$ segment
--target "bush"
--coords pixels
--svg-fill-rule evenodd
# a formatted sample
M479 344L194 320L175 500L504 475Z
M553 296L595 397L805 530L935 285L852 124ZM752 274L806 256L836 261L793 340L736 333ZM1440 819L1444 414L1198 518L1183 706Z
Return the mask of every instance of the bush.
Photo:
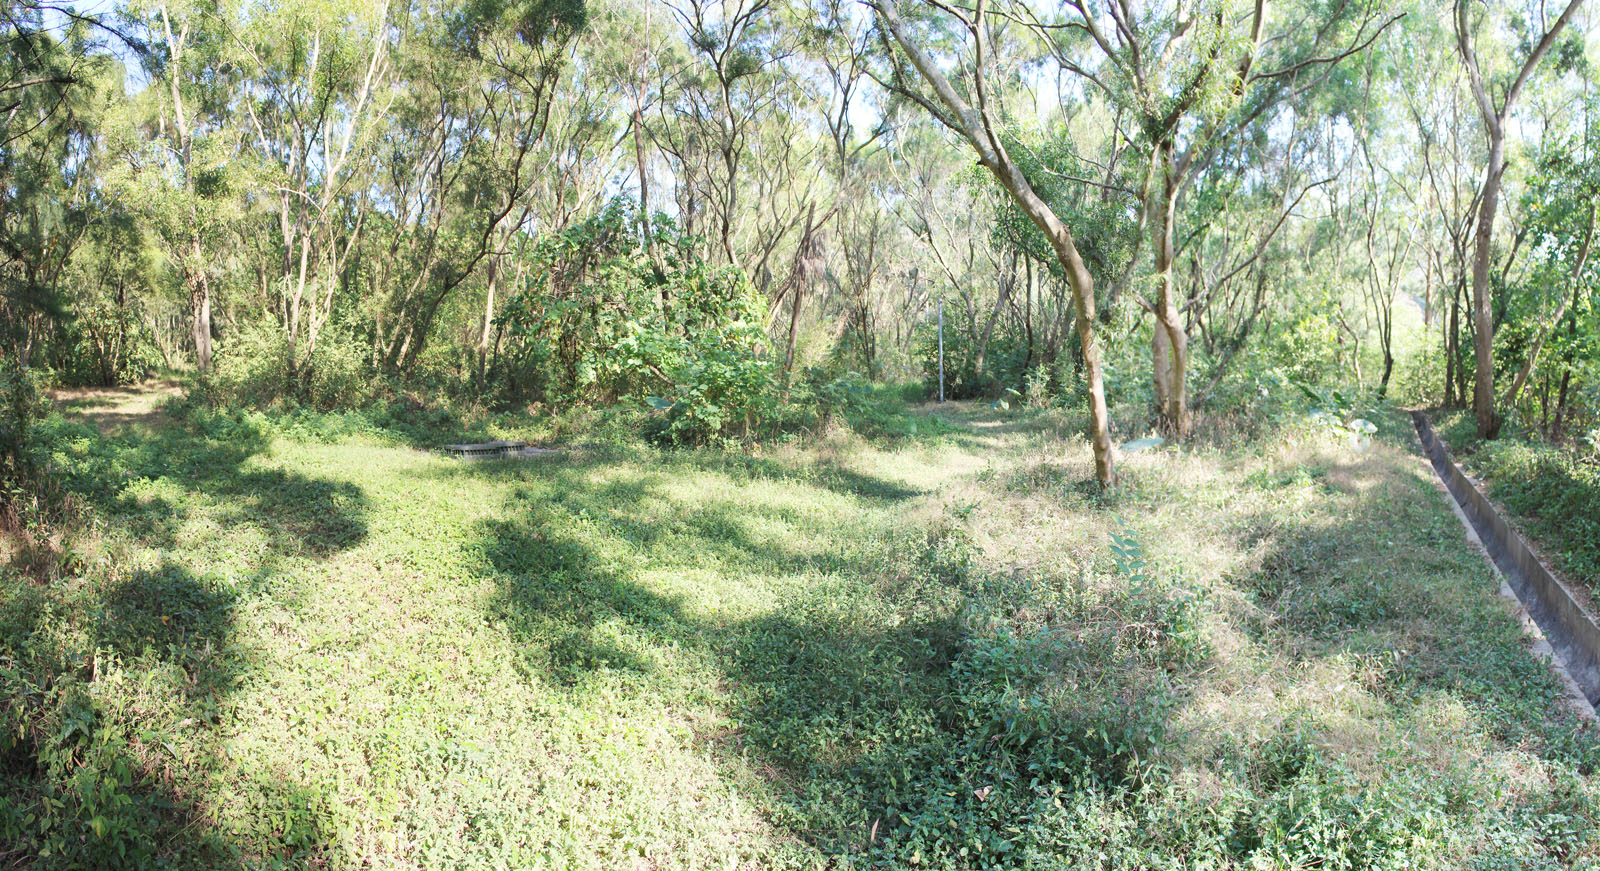
M264 408L286 403L302 404L318 410L361 407L374 401L381 393L382 381L371 368L367 347L354 332L340 325L330 325L319 337L312 354L300 362L297 378L290 379L288 339L278 325L267 320L243 324L218 344L211 372L203 379L202 394L218 406Z
M49 413L49 402L42 390L38 374L34 369L21 367L13 357L0 357L0 519L7 528L22 529L37 521L54 519L63 497L57 482L49 475L46 462L52 443L49 433L39 427Z
M1547 541L1559 551L1561 566L1592 588L1600 589L1600 465L1560 447L1505 440L1483 443L1470 461L1489 483L1491 494L1511 511L1528 519L1536 536Z
M699 241L682 233L662 215L652 223L650 245L646 245L640 220L630 203L619 199L594 218L540 240L529 284L510 297L496 322L508 341L493 375L502 404L516 405L534 401L553 406L647 400L663 412L652 433L658 439L675 442L702 442L741 426L745 430L770 412L776 396L772 361L762 353L766 342L763 304L737 269L712 267L698 257Z
M285 337L276 325L262 322L242 324L217 343L211 371L204 377L203 392L207 398L219 405L241 405L264 407L280 401L287 391L288 350Z
M958 309L954 306L947 306L944 334L944 364L945 398L955 400L997 398L1005 388L1022 389L1030 367L1039 367L1041 349L1036 347L1030 362L1026 342L998 324L986 347L983 370L979 373L977 365L977 343L972 336L982 328L959 323L959 318L950 316ZM937 396L939 389L939 337L936 325L929 325L921 331L916 345L928 396Z

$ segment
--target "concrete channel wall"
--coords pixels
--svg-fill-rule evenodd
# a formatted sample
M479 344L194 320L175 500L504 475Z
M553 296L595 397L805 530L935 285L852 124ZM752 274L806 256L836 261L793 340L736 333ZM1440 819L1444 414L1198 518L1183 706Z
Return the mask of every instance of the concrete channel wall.
M1420 440L1435 470L1476 531L1496 566L1562 661L1568 673L1592 705L1600 703L1600 629L1566 589L1536 557L1485 496L1451 459L1445 445L1437 438L1425 413L1418 411L1411 412Z

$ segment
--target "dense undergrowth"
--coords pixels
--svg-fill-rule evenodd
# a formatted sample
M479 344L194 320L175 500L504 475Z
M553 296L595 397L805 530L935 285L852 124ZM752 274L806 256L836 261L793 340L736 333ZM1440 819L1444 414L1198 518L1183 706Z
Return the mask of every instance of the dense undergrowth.
M1444 435L1472 472L1484 480L1493 499L1510 511L1527 531L1546 547L1547 553L1568 578L1600 591L1600 459L1589 446L1574 446L1513 437L1484 442L1474 439L1470 413L1458 411L1443 414Z
M917 409L879 397L804 438L752 440L737 450L653 447L636 436L649 412L533 418L439 412L403 405L364 414L237 413L193 403L107 426L54 418L50 464L84 504L84 524L46 573L7 569L0 618L0 859L42 867L328 867L1542 868L1591 866L1597 855L1596 737L1567 711L1550 670L1532 655L1408 442L1404 416L1372 407L1377 436L1368 452L1302 417L1208 423L1195 445L1128 455L1117 493L1096 492L1074 414L961 405ZM537 461L464 464L418 449L477 436L535 438L565 450Z

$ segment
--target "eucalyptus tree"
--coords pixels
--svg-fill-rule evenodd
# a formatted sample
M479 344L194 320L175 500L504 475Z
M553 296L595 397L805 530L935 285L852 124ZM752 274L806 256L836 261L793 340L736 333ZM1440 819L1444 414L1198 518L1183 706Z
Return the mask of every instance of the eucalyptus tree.
M1456 44L1469 78L1472 96L1482 121L1487 142L1487 159L1475 217L1472 297L1475 338L1474 408L1479 438L1495 438L1502 422L1495 409L1493 345L1494 325L1491 307L1490 274L1494 228L1506 162L1506 132L1513 108L1539 62L1552 50L1584 1L1570 0L1553 19L1547 17L1545 5L1541 3L1516 11L1515 26L1525 40L1539 34L1519 64L1514 60L1499 68L1487 67L1473 39L1476 32L1512 26L1509 22L1492 14L1474 14L1475 5L1467 0L1456 0L1454 10ZM1566 66L1582 56L1582 39L1564 42L1557 58Z
M1211 159L1219 146L1260 121L1276 104L1299 97L1327 82L1339 62L1369 47L1400 15L1387 15L1380 2L1352 2L1329 5L1209 0L1132 5L1122 0L1065 0L1051 13L1022 4L997 8L1029 24L1041 35L1061 69L1073 73L1126 111L1149 161L1143 188L1144 219L1149 227L1156 300L1138 300L1157 320L1151 346L1157 409L1164 431L1177 438L1187 435L1193 423L1187 377L1190 364L1189 337L1179 313L1187 303L1175 290L1173 272L1178 201L1193 175Z
M639 210L647 244L654 248L649 229L653 212L658 206L652 196L655 172L653 158L654 142L646 121L668 94L675 71L683 68L682 53L671 31L674 19L653 0L628 0L596 11L596 36L592 62L611 90L627 94L627 133L632 143Z
M335 298L370 211L370 153L394 93L390 57L391 21L389 0L278 0L240 10L241 20L226 22L244 77L234 106L255 158L265 169L263 198L273 211L276 250L270 305L278 316L286 342L286 377L293 384L315 354L322 330L334 313Z
M892 55L894 90L918 105L966 141L1012 199L1047 238L1072 288L1084 365L1096 479L1105 489L1114 485L1116 479L1099 352L1094 331L1095 310L1094 279L1084 261L1071 229L1040 196L1005 142L999 107L992 102L988 68L990 32L983 2L972 12L941 6L938 10L958 22L971 40L963 38L949 50L959 52L966 93L956 87L955 81L924 47L929 37L914 31L902 17L893 0L878 0L870 4L899 51Z

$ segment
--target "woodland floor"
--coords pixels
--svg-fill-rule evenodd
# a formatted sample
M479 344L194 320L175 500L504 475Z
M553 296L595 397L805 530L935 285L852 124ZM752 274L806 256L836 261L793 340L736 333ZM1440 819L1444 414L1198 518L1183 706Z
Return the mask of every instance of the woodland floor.
M0 864L87 861L184 867L560 868L973 867L1579 867L1596 858L1596 736L1562 706L1560 685L1527 644L1434 484L1400 412L1386 412L1370 453L1297 425L1230 442L1132 454L1115 497L1096 496L1072 415L952 403L915 410L927 435L877 442L838 432L809 445L732 453L574 440L559 457L464 464L377 428L310 431L259 417L159 411L176 385L155 388L57 397L67 416L84 421L61 458L99 525L75 580L8 577L0 596L0 665L79 694L0 769L0 833L24 837ZM80 708L99 726L93 744L58 737ZM69 762L52 767L48 741L67 742ZM95 799L102 780L129 801Z

